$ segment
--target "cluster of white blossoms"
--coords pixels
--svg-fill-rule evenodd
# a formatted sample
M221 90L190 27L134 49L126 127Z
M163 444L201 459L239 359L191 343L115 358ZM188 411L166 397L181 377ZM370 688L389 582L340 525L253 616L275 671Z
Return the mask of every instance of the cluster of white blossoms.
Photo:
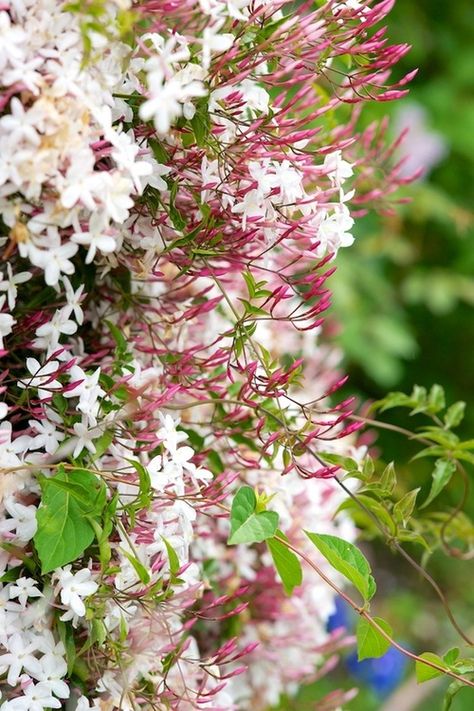
M0 711L173 709L259 709L275 702L321 664L329 641L324 625L333 607L333 594L310 570L293 598L287 600L268 553L260 547L226 546L230 498L243 483L277 494L273 505L286 532L299 540L299 530L316 520L322 530L353 539L355 529L347 517L331 521L341 497L330 481L304 481L294 470L288 474L281 453L268 457L268 425L259 418L260 399L284 406L302 390L290 383L291 371L271 363L302 357L317 365L311 378L316 400L332 387L336 365L309 330L328 305L321 264L353 241L349 205L355 158L341 151L349 134L305 128L318 92L306 96L307 66L321 66L357 43L361 3L327 3L305 18L285 14L284 0L173 0L133 2L126 0L6 0L0 4L0 347L0 633ZM247 615L239 640L228 639L227 618ZM351 439L324 445L358 458ZM291 416L292 427L304 427L301 415ZM331 424L344 432L339 410ZM335 12L340 35L333 36ZM273 603L262 594L271 589Z

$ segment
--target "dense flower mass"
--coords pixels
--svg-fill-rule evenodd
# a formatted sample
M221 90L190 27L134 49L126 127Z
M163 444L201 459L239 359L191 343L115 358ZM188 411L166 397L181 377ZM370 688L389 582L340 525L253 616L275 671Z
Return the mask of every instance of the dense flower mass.
M353 445L350 403L331 400L341 381L337 354L322 342L323 316L331 301L327 284L338 249L352 245L355 205L386 204L388 195L403 179L389 170L375 126L360 134L356 123L364 100L397 98L408 78L388 87L390 68L408 48L388 45L377 25L393 2L302 2L299 9L283 0L110 0L10 0L0 3L0 248L0 346L3 365L0 377L0 573L1 711L56 709L264 709L331 666L342 640L324 630L334 604L332 592L311 568L288 598L265 544L227 546L229 509L238 487L249 484L278 514L282 533L305 548L301 530L310 527L353 540L354 527L345 513L333 518L342 497L331 479L338 453L359 459L364 450Z

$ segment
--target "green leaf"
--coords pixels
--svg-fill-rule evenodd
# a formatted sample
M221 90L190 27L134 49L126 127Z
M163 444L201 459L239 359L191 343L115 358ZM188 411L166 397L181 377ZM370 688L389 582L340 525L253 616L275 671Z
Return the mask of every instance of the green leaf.
M420 508L422 509L430 504L448 484L453 474L456 470L456 465L452 460L442 459L438 459L435 463L435 468L432 477L432 486L428 497Z
M338 507L337 511L347 510L351 510L357 513L363 513L369 523L370 523L371 519L363 510L359 504L361 504L371 512L377 519L385 524L392 534L396 534L396 526L390 514L385 507L380 502L369 496L357 493L356 500L352 499L347 499Z
M166 548L168 556L169 562L169 566L171 574L175 576L179 570L181 566L180 565L179 559L174 549L167 539L163 536L161 536Z
M99 561L103 572L106 569L111 558L111 547L109 541L109 536L111 532L108 527L104 528L94 519L88 516L88 520L92 527L99 547Z
M380 481L380 485L382 489L388 492L388 494L392 494L395 488L397 481L396 474L393 462L390 462L384 470L381 476Z
M357 463L354 459L344 456L332 453L324 452L318 452L318 456L319 456L326 462L334 465L338 465L346 471L357 471L358 467Z
M256 512L257 500L254 490L248 486L243 486L238 491L232 503L231 516L231 529L228 541L228 545L234 545L242 543L253 543L260 542L272 537L275 533L278 525L278 515L276 512L266 511Z
M4 583L15 582L21 575L23 567L21 565L11 568L2 575L0 577L0 583Z
M357 547L350 543L338 537L325 534L318 534L306 531L305 532L307 536L326 559L332 566L336 570L348 579L356 588L360 593L365 601L370 600L375 593L376 589L375 581L371 574L371 569L367 560Z
M281 542L275 538L269 538L266 542L272 557L276 569L281 579L285 593L290 597L295 587L301 585L302 581L302 568L298 557ZM281 531L277 530L277 535L281 538L287 539Z
M148 140L148 144L152 150L154 156L158 163L163 164L168 164L169 160L168 154L161 143L161 142L154 138Z
M412 514L415 506L417 495L421 488L417 488L405 494L394 506L393 511L394 518L405 526Z
M466 684L460 680L454 680L448 687L444 699L443 707L442 711L448 711L452 708L452 704L457 693L462 689L466 688Z
M450 649L443 656L443 660L447 665L451 665L455 663L458 658L460 653L460 649L458 647L454 647Z
M431 679L441 676L442 672L435 669L427 665L420 661L416 661L416 678L418 683L422 683ZM447 670L448 668L443 659L436 654L431 652L426 652L419 655L421 658L434 663Z
M428 397L428 406L427 411L432 414L436 414L445 407L445 397L444 390L439 384L434 384L431 388Z
M147 585L150 581L150 575L148 571L143 564L139 561L137 557L131 554L127 551L121 547L120 548L121 553L126 556L129 561L134 569L139 579L143 584Z
M66 655L68 674L71 674L75 664L76 658L76 650L73 631L71 626L57 618L56 623L56 628L59 634L60 639L64 646Z
M94 440L95 452L92 456L92 460L94 461L101 457L105 453L109 447L114 437L114 432L111 430L106 430L98 439Z
M197 145L200 147L205 147L207 138L208 138L211 124L210 121L207 96L206 99L197 102L196 111L191 121L191 125L193 130Z
M139 488L137 497L133 503L136 510L141 510L148 509L152 501L152 489L150 476L146 468L137 460L127 459L128 462L133 466L137 473L139 478Z
M365 618L361 617L358 622L356 632L358 656L359 661L369 658L377 658L382 656L387 652L390 647L390 642L384 638L384 636ZM374 621L391 637L393 633L391 626L380 617L373 617Z
M225 467L220 456L217 452L212 450L207 453L207 456L209 464L209 469L215 474L221 474L225 469Z
M114 324L108 320L104 320L105 323L109 329L117 348L121 352L126 352L127 350L128 344L126 339L119 327Z
M61 466L56 476L49 479L43 478L40 481L42 492L41 504L37 512L38 528L33 540L41 562L43 574L47 573L77 559L92 542L94 537L94 530L87 517L98 517L106 504L106 491L104 483L93 474L81 469L66 471Z
M465 407L466 409L466 403L462 401L458 401L449 407L446 412L443 419L444 419L445 426L449 429L457 427L462 421L464 417Z
M106 501L106 488L103 480L86 470L80 469L71 469L66 472L63 467L59 467L57 475L51 478L41 476L40 483L44 496L48 488L53 489L57 488L73 497L84 515L98 516L103 511Z

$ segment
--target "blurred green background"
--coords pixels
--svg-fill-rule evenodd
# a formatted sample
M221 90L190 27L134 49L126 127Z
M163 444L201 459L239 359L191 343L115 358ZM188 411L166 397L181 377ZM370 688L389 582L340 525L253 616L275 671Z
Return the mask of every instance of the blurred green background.
M412 201L399 207L396 217L384 218L370 216L357 222L355 245L338 255L338 270L333 280L334 314L341 327L335 339L345 354L345 369L351 376L347 392L358 393L362 401L380 398L390 390L410 391L415 383L428 387L437 382L444 386L449 401L466 400L469 406L460 436L474 438L474 369L472 365L474 345L474 248L473 188L474 184L474 1L468 0L398 0L389 18L389 35L394 42L409 42L413 48L397 70L400 76L417 65L419 73L412 84L409 97L395 105L378 105L368 108L369 118L390 114L394 129L410 123L416 139L407 149L438 159L424 178L403 191ZM383 546L371 544L366 549L373 563L380 592L375 612L390 620L400 639L415 651L444 651L459 642L428 585ZM399 688L404 694L394 707L389 695L382 698L371 687L351 678L343 664L333 675L302 691L296 699L282 701L281 711L318 709L317 700L332 689L360 686L359 696L343 707L352 711L442 711L444 682L432 681L426 687L424 699L418 702L410 685L413 667L409 664ZM474 586L470 581L473 563L455 561L437 553L429 563L429 569L445 591L462 627L474 634ZM429 475L426 463L410 463L406 442L384 432L376 440L385 461L398 461L405 490L425 484ZM474 690L464 688L453 702L452 711L473 711ZM453 484L444 495L446 506L456 503L459 492ZM473 496L468 503L469 514L474 515Z

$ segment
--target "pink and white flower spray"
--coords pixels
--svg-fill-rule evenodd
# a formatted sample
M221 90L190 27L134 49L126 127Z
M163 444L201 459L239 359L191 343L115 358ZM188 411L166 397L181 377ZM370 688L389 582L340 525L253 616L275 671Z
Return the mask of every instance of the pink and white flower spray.
M301 2L299 9L281 0L115 0L10 0L0 3L0 217L2 261L0 268L0 435L1 711L49 709L262 709L330 667L342 640L326 634L325 623L334 606L334 595L311 571L289 599L264 547L227 546L229 507L239 485L246 484L271 495L285 535L292 537L316 519L321 531L353 539L356 531L347 515L332 519L341 498L330 479L336 468L317 460L318 451L357 457L350 402L338 402L335 394L342 381L337 354L324 343L324 321L330 302L329 286L338 250L352 245L354 218L371 206L387 209L390 193L408 178L390 164L374 126L361 133L357 119L365 101L387 101L403 95L410 75L391 85L389 72L408 47L389 45L379 24L394 2Z

